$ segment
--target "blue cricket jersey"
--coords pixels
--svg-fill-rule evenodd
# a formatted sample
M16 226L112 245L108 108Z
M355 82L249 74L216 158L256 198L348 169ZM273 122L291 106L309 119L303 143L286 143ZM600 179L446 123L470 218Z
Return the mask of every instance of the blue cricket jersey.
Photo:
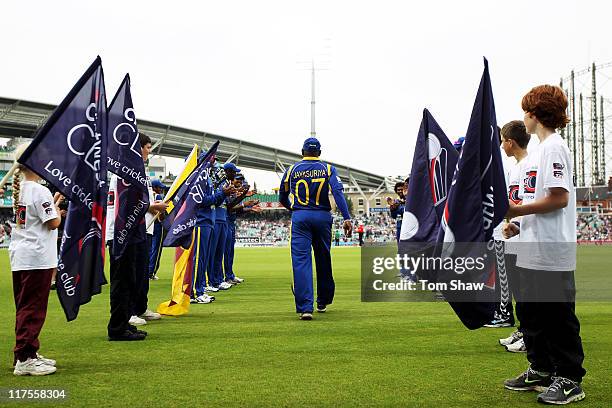
M286 208L290 210L317 210L330 212L331 208L329 197L330 188L337 206L345 220L351 219L343 192L343 186L334 166L323 162L317 157L304 157L304 159L290 167L283 176L279 192L279 201Z

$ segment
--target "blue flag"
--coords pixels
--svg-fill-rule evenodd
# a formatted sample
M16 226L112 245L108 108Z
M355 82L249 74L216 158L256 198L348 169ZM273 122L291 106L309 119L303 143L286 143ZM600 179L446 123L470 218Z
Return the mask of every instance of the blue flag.
M458 159L458 153L431 114L428 110L424 109L415 148L412 165L404 215L402 221L400 241L431 243L437 241L438 235L448 193Z
M475 247L477 252L491 246L494 228L502 221L508 209L508 201L499 143L499 137L492 90L487 60L484 59L484 70L477 94L465 139L447 201L438 240L444 243L443 255L455 256L462 243L483 243L468 246L472 249L470 253L473 257ZM472 329L481 327L492 319L491 303L479 301L463 294L460 301L453 302L453 293L444 293L456 313L467 328ZM492 268L486 267L483 275L476 279L482 282L491 281L487 273ZM495 262L495 253L490 253L483 256L491 262Z
M218 140L207 152L200 155L197 166L181 187L177 191L172 200L174 205L173 211L168 214L163 221L163 226L167 231L167 235L163 242L163 246L168 247L174 247L179 246L188 249L192 239L192 232L197 220L196 213L197 207L201 205L210 205L203 200L212 195L212 184L209 175L211 166L214 160L219 143Z
M57 292L68 321L77 318L80 305L88 303L93 295L100 293L102 285L106 283L104 275L104 253L105 201L108 187L107 182L106 99L101 58L97 57L66 97L57 107L46 122L37 132L32 142L19 160L51 184L70 201L61 242L57 272Z
M131 237L136 234L145 239L145 233L144 217L149 207L148 183L141 151L137 123L132 101L130 89L130 77L127 73L108 109L108 170L119 176L116 195L114 199L114 235L111 256L116 259L122 255Z

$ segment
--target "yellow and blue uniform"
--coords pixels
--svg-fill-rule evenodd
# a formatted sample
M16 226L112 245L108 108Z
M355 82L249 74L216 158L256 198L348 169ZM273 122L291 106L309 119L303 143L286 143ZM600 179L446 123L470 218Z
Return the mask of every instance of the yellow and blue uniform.
M323 162L317 157L304 157L304 159L290 167L283 176L279 192L279 202L292 212L290 239L296 309L297 313L311 313L313 309L313 292L311 247L314 251L317 279L317 303L321 305L332 304L335 288L330 254L332 219L329 192L331 191L337 206L345 220L351 219L344 196L342 183L333 166Z

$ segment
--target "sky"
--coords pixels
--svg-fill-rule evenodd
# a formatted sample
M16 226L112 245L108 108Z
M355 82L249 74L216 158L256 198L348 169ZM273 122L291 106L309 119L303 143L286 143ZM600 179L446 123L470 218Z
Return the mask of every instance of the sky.
M290 1L64 1L58 1L6 2L2 7L0 22L4 36L0 74L0 96L58 104L98 53L102 58L108 95L113 95L126 72L130 72L134 105L139 118L215 133L299 153L301 146L310 131L310 60L322 69L316 73L316 131L322 145L322 158L381 175L408 175L423 108L428 108L452 141L465 133L483 67L482 56L488 58L499 125L523 117L520 100L531 87L544 83L558 84L560 78L591 64L612 61L612 49L609 45L612 5L598 1L430 1L426 2ZM250 170L246 175L265 190L276 184L278 177ZM176 169L178 160L173 160L169 166Z

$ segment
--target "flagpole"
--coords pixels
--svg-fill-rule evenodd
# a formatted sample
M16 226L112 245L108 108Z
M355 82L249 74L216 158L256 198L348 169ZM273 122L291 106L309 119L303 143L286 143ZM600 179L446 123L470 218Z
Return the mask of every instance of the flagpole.
M8 181L13 175L17 169L19 165L16 161L0 182L0 189L4 187L7 183Z

